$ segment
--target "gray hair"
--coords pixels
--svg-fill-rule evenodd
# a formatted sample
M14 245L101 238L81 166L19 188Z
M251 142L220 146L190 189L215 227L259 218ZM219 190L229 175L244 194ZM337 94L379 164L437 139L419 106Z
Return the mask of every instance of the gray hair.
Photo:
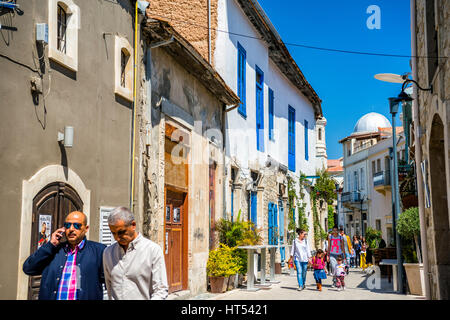
M128 226L135 220L133 213L127 208L125 207L116 207L110 214L108 218L108 224L110 225L114 225L119 221L124 221L125 225Z

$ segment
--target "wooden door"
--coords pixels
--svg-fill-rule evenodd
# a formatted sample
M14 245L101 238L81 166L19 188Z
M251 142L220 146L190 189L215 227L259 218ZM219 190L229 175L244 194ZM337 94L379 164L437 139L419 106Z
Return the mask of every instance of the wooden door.
M73 211L82 211L83 207L83 203L74 189L62 182L56 182L48 185L37 194L33 200L33 211L31 237L30 253L33 253L50 240L51 234L57 229L61 227L67 214ZM28 300L37 300L40 286L41 276L30 276L29 281Z
M187 281L187 264L186 266L187 247L186 230L185 226L187 221L187 194L183 192L179 192L168 189L166 189L165 222L165 240L164 249L168 283L169 285L169 293L185 289Z

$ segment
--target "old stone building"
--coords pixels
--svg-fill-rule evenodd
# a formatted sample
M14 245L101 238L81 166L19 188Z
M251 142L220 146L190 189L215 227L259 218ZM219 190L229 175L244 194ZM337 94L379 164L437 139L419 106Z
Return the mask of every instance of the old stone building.
M420 87L413 85L413 110L414 116L413 129L414 135L411 141L412 147L415 157L418 175L419 209L423 218L422 246L423 246L425 278L428 297L434 299L450 299L450 254L448 247L450 240L450 217L449 212L450 204L448 194L450 190L450 87L450 10L450 2L445 0L413 0L411 4L412 33L413 79L417 81ZM431 88L433 90L422 90Z
M164 251L170 292L181 292L188 295L195 295L205 291L207 284L206 265L210 248L214 246L215 240L213 231L215 221L222 216L224 201L225 176L224 171L223 135L225 114L231 108L239 103L239 99L207 61L190 43L167 22L159 19L144 17L141 26L141 58L139 68L142 75L139 89L138 136L137 155L139 159L136 183L136 200L134 207L142 222L142 230L144 234L161 245Z
M119 0L114 3L105 1L48 0L44 1L20 1L21 14L0 6L0 115L1 148L0 169L2 209L0 213L3 241L0 251L2 259L0 270L0 299L21 299L36 298L40 277L27 277L22 270L24 260L39 247L39 233L45 234L47 242L51 233L61 227L67 212L81 209L88 217L89 231L87 235L88 240L103 241L102 219L110 208L121 205L128 206L130 197L130 149L132 116L133 8L130 0ZM121 57L128 58L121 65Z

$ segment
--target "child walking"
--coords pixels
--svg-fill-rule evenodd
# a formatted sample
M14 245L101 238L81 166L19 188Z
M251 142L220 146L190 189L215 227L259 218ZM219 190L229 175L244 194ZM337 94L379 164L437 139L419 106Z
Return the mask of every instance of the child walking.
M324 258L324 254L323 250L319 249L318 249L315 256L313 257L312 262L313 267L314 271L314 278L316 282L316 286L319 291L322 291L322 279L326 279L326 263Z
M340 255L336 260L337 260L337 264L333 274L336 278L336 286L338 290L338 291L345 290L345 284L344 279L346 275L345 266L342 262L344 261Z

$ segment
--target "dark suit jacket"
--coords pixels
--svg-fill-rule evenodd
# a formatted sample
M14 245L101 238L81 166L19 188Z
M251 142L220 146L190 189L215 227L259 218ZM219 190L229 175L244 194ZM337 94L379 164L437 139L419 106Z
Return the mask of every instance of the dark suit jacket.
M39 300L55 300L57 296L58 287L67 258L65 243L55 246L49 241L29 257L24 263L23 270L26 274L31 276L42 275L39 294ZM77 253L76 263L78 266L81 274L79 288L77 292L77 298L80 300L103 300L103 292L102 283L104 283L103 264L103 250L107 247L100 243L86 240L84 247Z

